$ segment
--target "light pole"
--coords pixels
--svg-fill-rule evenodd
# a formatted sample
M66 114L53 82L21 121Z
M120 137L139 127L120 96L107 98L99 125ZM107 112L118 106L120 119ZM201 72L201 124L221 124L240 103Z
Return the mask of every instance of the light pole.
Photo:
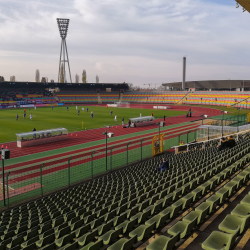
M103 131L103 135L105 135L105 139L106 151L106 172L107 170L107 137L113 137L114 135L114 134L110 132L111 133L107 133L107 129L104 133Z
M115 146L113 146L110 151L110 167L112 173L112 151Z
M107 129L104 133L103 131L103 135L105 135L106 149L106 172L107 170Z
M2 177L3 193L3 200L4 206L6 205L5 192L5 178L4 165L4 161L5 159L9 159L10 157L10 151L7 149L3 149L3 146L1 150L2 167Z
M71 84L72 82L70 67L67 48L66 41L66 40L68 29L70 19L61 18L57 18L57 22L61 39L61 47L60 54L59 67L58 78L58 82L62 82L61 81L64 83L66 82L66 78L65 63L66 61L68 64L69 73ZM67 57L67 61L65 57L65 55ZM63 61L62 59L63 56Z
M237 125L237 134L239 131L239 114L242 108L238 108L238 112Z
M224 117L224 113L227 113L227 111L223 111L225 110L221 111L223 113L222 124L222 138L223 136L223 127Z

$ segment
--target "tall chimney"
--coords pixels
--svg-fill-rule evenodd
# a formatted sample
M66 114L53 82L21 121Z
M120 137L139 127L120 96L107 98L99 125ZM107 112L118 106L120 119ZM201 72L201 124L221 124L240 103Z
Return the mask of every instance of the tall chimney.
M182 89L185 90L185 84L186 70L186 57L183 57L183 76L182 85Z

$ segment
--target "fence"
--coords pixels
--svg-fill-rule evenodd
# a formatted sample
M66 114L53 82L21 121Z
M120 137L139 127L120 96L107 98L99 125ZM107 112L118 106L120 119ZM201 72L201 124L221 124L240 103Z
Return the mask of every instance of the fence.
M27 201L36 197L40 197L51 192L65 188L66 188L81 182L84 180L93 178L99 174L112 171L117 168L137 162L152 156L152 136L128 141L121 144L118 144L111 146L107 144L107 158L106 155L106 148L105 146L96 150L90 151L64 156L56 160L51 157L51 160L38 163L34 163L29 165L22 165L18 164L13 168L6 168L5 173L1 175L1 180L4 175L4 179L1 184L5 183L5 197L1 185L0 207L15 205L20 202ZM171 149L174 146L178 145L181 140L186 143L194 141L197 135L197 130L193 130L173 136L167 133L164 137L164 151Z

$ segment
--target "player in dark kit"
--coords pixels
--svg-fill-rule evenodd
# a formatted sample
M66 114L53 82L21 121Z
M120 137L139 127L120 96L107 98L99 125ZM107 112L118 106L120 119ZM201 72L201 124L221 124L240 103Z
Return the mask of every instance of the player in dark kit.
M17 113L16 118L17 121L19 116L19 115Z
M80 110L78 110L78 117L80 113Z

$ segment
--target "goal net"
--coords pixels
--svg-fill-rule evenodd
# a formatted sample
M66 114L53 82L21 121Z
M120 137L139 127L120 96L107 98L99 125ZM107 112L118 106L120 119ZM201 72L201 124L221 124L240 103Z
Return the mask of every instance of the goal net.
M116 103L117 107L124 108L130 108L130 103L128 102L116 102L115 105Z

